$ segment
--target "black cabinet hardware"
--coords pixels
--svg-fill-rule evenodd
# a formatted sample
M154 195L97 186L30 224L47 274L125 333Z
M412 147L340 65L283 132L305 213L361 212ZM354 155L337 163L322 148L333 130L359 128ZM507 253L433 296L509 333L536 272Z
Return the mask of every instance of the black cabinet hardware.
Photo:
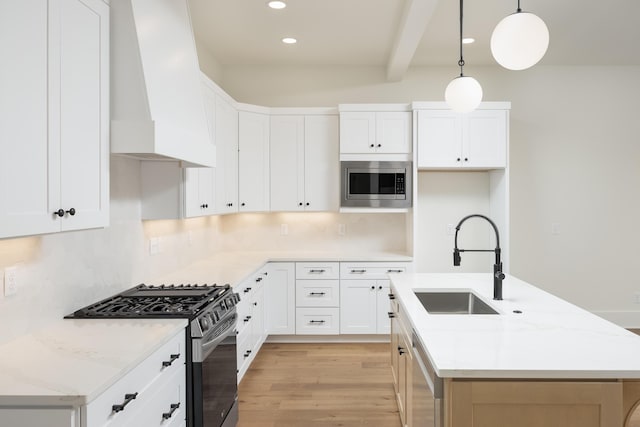
M257 282L259 282L263 280L263 278L261 277L259 277L254 280Z
M180 407L180 403L170 404L170 411L162 414L162 418L165 420L170 419L175 411Z
M244 319L245 324L247 321L248 323L251 318L251 316L246 316Z
M397 315L393 312L388 312L388 317L391 318L395 318L396 316Z
M252 352L251 350L247 350L246 352L245 350L244 357L245 358L249 357Z
M180 354L171 354L170 357L171 358L167 361L163 361L162 364L163 367L167 367L172 365L172 363L180 357Z
M381 286L379 286L378 289L381 290L384 288Z
M405 354L405 352L406 352L404 348L400 346L398 346L398 351L400 356L401 355Z
M401 273L404 271L401 269L389 269L388 268L387 273Z
M313 269L309 270L309 273L319 273L317 274L323 273L327 270L324 269Z
M244 293L246 293L250 292L252 288L250 287L248 287L244 289Z
M394 300L395 299L395 295L393 293L389 293L388 296L390 300Z
M62 209L60 209L54 212L53 214L58 216L59 217L64 217L67 212L69 215L74 216L76 212L77 211L73 208L70 209L66 211Z
M324 324L325 322L325 320L310 320L309 323L312 324Z
M373 284L371 287L371 290L375 290L375 286Z
M128 404L137 397L138 393L136 392L137 393L129 394L125 394L124 399L125 397L125 399L122 404L114 404L112 407L112 412L117 413L123 411Z
M310 291L309 296L324 296L325 294L325 292L311 292Z
M362 274L366 273L366 269L356 270L358 269L353 269L349 272L356 274Z

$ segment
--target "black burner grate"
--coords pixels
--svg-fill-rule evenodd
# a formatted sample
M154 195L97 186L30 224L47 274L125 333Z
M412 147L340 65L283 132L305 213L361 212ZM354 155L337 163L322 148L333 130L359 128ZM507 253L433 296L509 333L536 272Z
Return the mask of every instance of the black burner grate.
M120 318L143 317L164 317L195 318L202 308L232 292L229 285L220 286L214 285L172 285L150 286L142 284L133 288L78 310L68 317L77 318Z

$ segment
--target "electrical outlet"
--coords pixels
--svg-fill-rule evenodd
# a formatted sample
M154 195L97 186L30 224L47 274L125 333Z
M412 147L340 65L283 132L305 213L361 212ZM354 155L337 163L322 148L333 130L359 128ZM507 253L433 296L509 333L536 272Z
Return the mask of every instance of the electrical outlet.
M161 249L160 244L160 238L156 237L154 237L149 239L149 254L151 255L155 255L159 253Z
M636 292L635 295L635 300L634 300L636 304L640 304L640 292Z
M338 224L338 235L343 236L347 235L346 234L346 225L344 224Z
M18 290L17 267L10 267L5 269L4 276L4 294L6 297L11 296L17 294Z
M560 233L560 224L558 223L552 223L551 226L551 234L554 235L559 235Z
M284 236L288 235L288 224L281 224L280 233L283 237Z

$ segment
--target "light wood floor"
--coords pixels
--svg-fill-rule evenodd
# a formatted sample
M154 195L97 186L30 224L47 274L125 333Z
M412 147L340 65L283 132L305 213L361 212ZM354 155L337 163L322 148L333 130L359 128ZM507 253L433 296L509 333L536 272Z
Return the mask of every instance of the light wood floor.
M270 427L345 426L400 427L400 422L393 389L390 365L389 343L377 344L366 343L344 344L282 344L266 343L261 349L239 386L239 427Z

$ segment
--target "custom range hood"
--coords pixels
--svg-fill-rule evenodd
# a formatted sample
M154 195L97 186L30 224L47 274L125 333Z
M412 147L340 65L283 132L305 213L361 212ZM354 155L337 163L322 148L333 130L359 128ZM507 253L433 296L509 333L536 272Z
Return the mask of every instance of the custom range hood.
M148 160L180 160L185 167L214 167L216 158L215 146L209 133L201 88L199 66L189 12L186 0L113 0L111 6L111 152Z

